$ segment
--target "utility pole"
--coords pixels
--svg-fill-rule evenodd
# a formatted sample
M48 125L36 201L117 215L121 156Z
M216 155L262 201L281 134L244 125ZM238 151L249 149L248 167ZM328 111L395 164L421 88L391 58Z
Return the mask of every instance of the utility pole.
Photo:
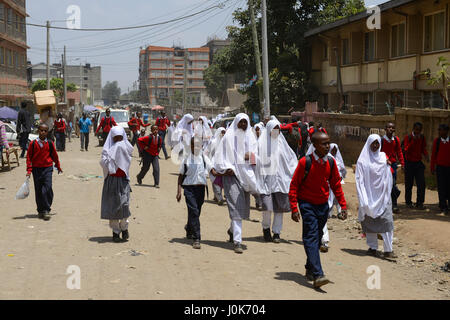
M50 39L50 23L48 20L46 24L47 32L47 38L46 57L47 62L46 71L47 89L48 91L50 88L50 45L49 47Z
M66 46L64 46L64 50L63 61L63 74L64 94L64 102L66 105L66 107L68 102L67 95L67 82L66 77L67 73L66 66Z
M254 9L253 0L249 0L248 6L249 6L251 22L252 29L252 33L254 48L254 54L256 62L256 68L258 80L264 79L263 78L263 76L261 66L261 57L259 45L258 35L256 26L256 22ZM263 88L260 86L258 86L259 93L260 109L263 109L264 104L262 103L264 102L263 97Z
M83 92L83 81L82 68L82 64L80 61L80 103L82 107L83 103L82 100Z
M187 70L188 64L188 51L189 50L185 49L184 56L184 74L183 93L183 100L182 113L184 116L185 107L186 103L187 85L187 76L188 68Z
M268 61L268 46L267 41L268 43L267 28L267 9L266 0L262 0L262 43L263 51L262 49L263 57L263 72L264 106L264 115L265 119L270 119L270 104L269 83L269 75L268 68L269 70Z

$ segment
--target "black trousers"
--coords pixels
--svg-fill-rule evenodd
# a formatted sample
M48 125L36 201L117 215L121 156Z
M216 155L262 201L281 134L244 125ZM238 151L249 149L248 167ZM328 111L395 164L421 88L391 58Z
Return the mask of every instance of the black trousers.
M412 191L413 185L415 180L417 188L417 204L423 204L425 196L425 165L420 161L415 162L407 161L405 163L405 200L406 204L412 204Z
M200 219L201 209L204 202L205 192L205 185L199 185L197 186L183 186L184 190L185 200L186 198L186 204L188 208L188 215L187 232L192 234L194 240L201 240L200 227Z
M64 151L65 149L65 133L63 132L55 132L56 144L56 150L59 151Z
M52 188L52 180L53 166L49 167L43 168L33 168L32 170L34 185L35 193L35 197L37 208L38 213L50 212L54 194Z
M153 156L148 153L149 152L143 151L143 165L139 174L138 175L138 179L143 179L149 170L151 165L153 165L153 174L154 180L156 185L159 185L160 172L158 156Z
M397 200L400 194L400 191L397 186L396 182L397 176L397 172L398 164L396 163L392 163L391 166L394 172L393 173L393 184L391 194L392 203L392 207L397 207Z
M27 132L22 132L24 133L20 133L19 144L22 150L21 157L25 157L24 156L27 150L28 141L29 133Z
M89 132L85 133L84 132L80 132L80 137L81 149L85 149L86 151L88 150L89 140Z
M133 135L131 143L132 147L133 146L135 145L139 136L139 132L137 131L133 131Z
M441 210L448 210L450 205L450 167L446 167L437 165L439 166L436 166L436 172L438 191L439 202L439 206Z
M165 139L166 131L159 131L158 134L161 137L162 141L162 145L161 145L164 155L167 160L168 156L165 145Z

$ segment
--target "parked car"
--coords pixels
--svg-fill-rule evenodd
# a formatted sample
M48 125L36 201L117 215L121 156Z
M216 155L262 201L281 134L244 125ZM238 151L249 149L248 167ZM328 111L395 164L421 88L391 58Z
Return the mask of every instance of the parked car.
M16 131L16 125L9 123L5 123L5 128L7 140L15 145L19 145L18 135ZM28 142L30 142L33 140L38 138L38 135L36 134L30 133L28 137Z

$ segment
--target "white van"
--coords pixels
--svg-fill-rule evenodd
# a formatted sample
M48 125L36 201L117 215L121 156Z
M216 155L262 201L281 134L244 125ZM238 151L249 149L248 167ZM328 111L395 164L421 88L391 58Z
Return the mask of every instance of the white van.
M118 126L120 126L124 128L126 133L129 140L131 140L131 132L128 126L128 122L130 119L129 112L128 110L118 109L110 109L111 113L111 115L114 119ZM97 126L99 126L102 118L106 116L105 110L104 112L103 110L98 118ZM104 144L104 142L101 135L98 135L99 142L100 146Z

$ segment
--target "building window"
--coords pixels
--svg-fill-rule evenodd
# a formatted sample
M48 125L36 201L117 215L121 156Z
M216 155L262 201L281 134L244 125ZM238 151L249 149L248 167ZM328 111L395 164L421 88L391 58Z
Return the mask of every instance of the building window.
M443 108L443 99L441 95L441 91L424 91L423 94L423 107L426 108Z
M7 49L6 52L8 54L6 54L8 65L8 66L12 67L13 65L13 59L11 50Z
M349 64L350 60L349 47L349 39L343 39L342 42L342 64L344 65Z
M371 61L375 60L375 32L366 32L364 38L364 43L365 47L364 54L365 61Z
M5 65L5 49L2 47L0 47L0 65Z
M20 18L20 29L21 33L25 34L26 29L25 26L25 18L21 17Z
M406 39L405 32L406 28L405 27L405 23L403 23L396 25L392 26L391 33L391 56L393 57L397 57L405 55Z
M9 8L7 10L7 24L10 25L12 24L12 10L13 9Z
M4 17L5 15L4 13L5 7L3 3L0 3L0 21L4 21Z
M445 12L440 12L432 15L425 16L424 27L424 52L429 52L434 51L441 50L445 48Z
M19 56L18 52L14 52L14 65L17 70L19 67Z
M373 113L375 110L374 99L374 95L372 92L364 94L364 99L363 104L367 109L367 113Z
M404 107L405 103L404 102L404 92L402 91L400 92L391 92L390 102L391 106L395 108L399 108Z

